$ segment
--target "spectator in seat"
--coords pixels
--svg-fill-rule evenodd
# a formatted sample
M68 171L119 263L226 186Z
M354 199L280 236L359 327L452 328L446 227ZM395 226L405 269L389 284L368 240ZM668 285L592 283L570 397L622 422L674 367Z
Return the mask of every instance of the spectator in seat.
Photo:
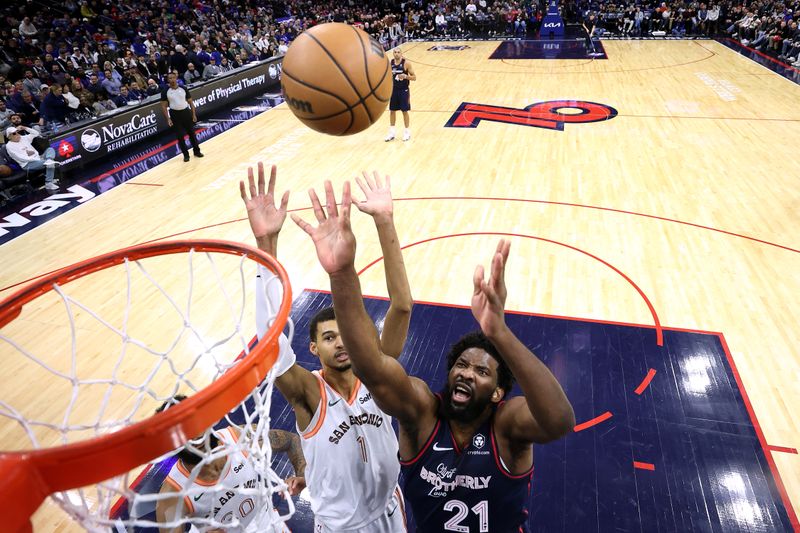
M92 74L89 78L89 83L86 88L89 92L93 94L93 95L98 93L104 89L101 84L98 75Z
M106 70L104 78L100 84L103 89L108 94L110 98L114 98L120 94L120 89L122 85L120 81L114 78L111 70Z
M138 103L138 99L132 96L127 86L124 85L120 87L120 94L113 98L112 100L118 108L123 107L127 105L131 102Z
M134 81L130 85L129 93L131 97L137 100L142 100L146 95L140 88L139 83Z
M7 141L6 146L7 151L10 157L19 164L22 169L29 171L45 169L45 188L49 191L55 191L59 188L55 180L55 167L59 164L54 161L55 156L55 152L53 148L49 147L44 151L43 158L39 153L31 144L32 140L39 137L39 133L32 129L22 126L7 128L5 136ZM27 135L21 135L21 130L24 130Z
M23 85L24 89L28 91L33 95L38 96L43 82L39 79L34 77L32 68L25 71L25 77L23 81Z
M208 65L206 65L203 71L203 79L209 79L215 77L221 73L220 67L216 63L216 59L212 56Z
M102 90L95 94L95 101L92 106L94 110L98 116L105 114L117 109L117 105L112 101L107 93L103 90Z
M7 127L11 125L10 117L14 114L14 111L8 109L4 100L0 99L0 131L5 131Z
M159 86L156 81L152 78L147 80L147 85L146 92L147 96L157 95L160 94L161 90Z
M184 80L187 85L194 83L201 80L203 76L201 74L195 67L194 63L189 63L186 70L183 75Z
M68 104L62 93L62 86L55 84L44 98L40 107L40 113L46 124L50 127L51 131L57 131L65 124L67 115L70 111Z
M26 126L40 125L40 118L39 107L40 103L29 91L22 91L22 103L15 108L15 111L22 116L23 124Z

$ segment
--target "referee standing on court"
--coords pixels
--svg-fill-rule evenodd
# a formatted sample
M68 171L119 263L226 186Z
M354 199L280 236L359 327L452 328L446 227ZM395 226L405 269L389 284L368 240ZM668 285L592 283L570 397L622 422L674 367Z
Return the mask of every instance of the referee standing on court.
M168 72L168 87L163 89L161 93L161 105L169 126L174 129L179 146L184 156L184 162L188 162L190 158L184 138L188 133L195 157L203 157L198 144L193 125L197 120L194 103L188 89L177 84L177 72Z

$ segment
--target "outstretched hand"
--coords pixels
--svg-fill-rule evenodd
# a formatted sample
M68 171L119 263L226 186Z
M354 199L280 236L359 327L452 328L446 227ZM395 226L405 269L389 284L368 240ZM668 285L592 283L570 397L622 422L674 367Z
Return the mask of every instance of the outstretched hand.
M505 267L510 248L510 241L501 238L494 255L491 264L491 273L488 281L484 279L484 268L481 264L476 267L473 278L474 289L471 302L472 313L484 333L488 336L495 334L505 327L504 314L504 309L507 293L504 277Z
M248 186L246 187L244 182L240 180L240 193L246 207L251 229L260 247L267 240L276 240L286 217L290 191L285 191L282 196L280 206L276 208L274 195L277 171L276 165L272 165L270 177L267 189L265 192L265 180L263 163L258 162L258 178L257 187L254 179L252 167L248 168ZM268 251L274 254L273 250Z
M356 241L350 225L350 209L352 200L349 180L344 183L342 195L341 213L338 208L332 186L330 181L325 181L326 209L324 211L314 189L309 189L309 195L314 213L318 223L316 228L293 213L292 220L311 237L314 243L319 261L328 274L333 274L353 266L356 248Z
M373 178L365 171L362 173L364 180L356 176L356 182L364 194L365 199L355 204L360 211L376 218L383 217L391 217L393 213L393 206L391 192L390 178L387 174L385 178L385 183L382 183L380 175L377 171L373 172Z
M289 493L292 496L297 496L306 486L306 482L305 477L291 476L285 480L287 484ZM280 494L283 496L283 493Z

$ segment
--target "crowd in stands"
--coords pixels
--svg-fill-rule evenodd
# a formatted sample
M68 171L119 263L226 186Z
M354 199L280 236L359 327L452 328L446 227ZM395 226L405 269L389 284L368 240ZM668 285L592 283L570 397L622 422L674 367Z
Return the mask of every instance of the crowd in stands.
M388 49L408 39L514 36L535 36L548 5L545 0L180 0L134 0L128 3L105 0L30 0L6 3L0 10L3 22L0 37L0 132L10 124L12 114L18 114L23 124L49 133L67 124L90 119L161 92L167 72L177 70L181 83L192 84L208 79L249 62L283 54L294 37L316 23L335 21L359 25ZM563 0L559 7L566 22L580 23L589 13L595 14L603 31L621 36L672 35L726 36L787 61L798 62L800 0L788 3L771 0L676 1L640 0L604 2L600 0Z

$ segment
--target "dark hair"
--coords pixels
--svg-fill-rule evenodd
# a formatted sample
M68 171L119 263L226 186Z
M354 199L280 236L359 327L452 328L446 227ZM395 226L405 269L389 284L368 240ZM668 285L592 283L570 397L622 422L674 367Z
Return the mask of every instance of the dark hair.
M514 383L514 377L510 369L499 353L497 349L481 331L475 331L467 334L460 338L451 348L447 356L447 366L448 372L452 369L456 361L461 355L465 351L470 348L478 348L484 350L496 360L498 364L497 372L498 376L497 381L500 388L509 393Z
M157 408L155 412L159 413L187 399L187 396L181 394L177 394L168 400L163 403Z
M315 342L318 334L318 323L337 319L333 307L326 307L319 311L311 320L309 327L309 337L312 342Z
M203 457L192 451L186 447L182 447L174 456L178 458L189 468L193 468L200 463ZM159 413L170 408L187 399L187 396L181 394L177 394L167 400L158 407L155 412ZM216 448L219 442L215 435L211 432L210 437L210 444L212 449Z

